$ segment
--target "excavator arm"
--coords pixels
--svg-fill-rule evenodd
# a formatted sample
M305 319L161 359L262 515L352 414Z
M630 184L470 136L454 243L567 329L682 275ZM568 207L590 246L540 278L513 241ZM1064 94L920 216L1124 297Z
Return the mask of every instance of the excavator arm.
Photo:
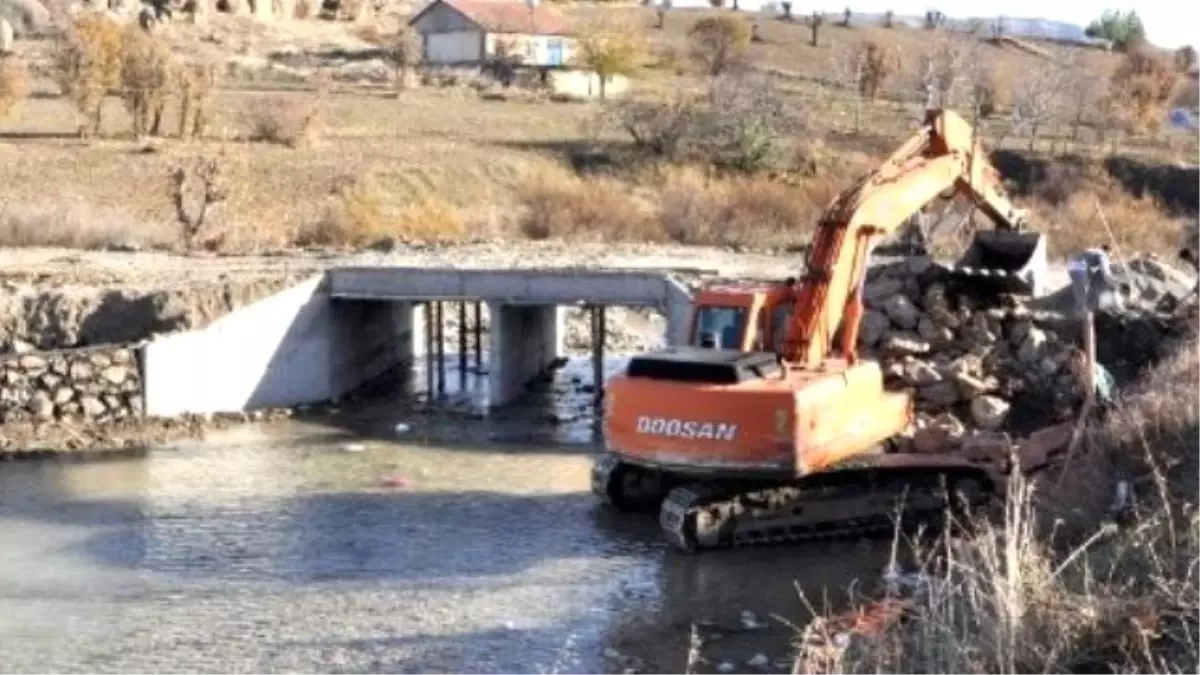
M949 110L930 110L921 129L877 169L840 194L822 216L795 293L795 304L782 347L783 359L802 367L817 368L830 354L837 329L844 324L840 352L853 362L859 324L863 313L861 291L872 248L882 238L902 227L910 218L939 196L966 195L997 224L997 233L1023 231L1026 215L1007 198L997 171L989 164L967 121ZM1044 245L1039 234L1015 247L989 255L981 254L978 242L968 254L977 259L988 257L990 264L1011 270L1025 267L1032 253L1044 254Z

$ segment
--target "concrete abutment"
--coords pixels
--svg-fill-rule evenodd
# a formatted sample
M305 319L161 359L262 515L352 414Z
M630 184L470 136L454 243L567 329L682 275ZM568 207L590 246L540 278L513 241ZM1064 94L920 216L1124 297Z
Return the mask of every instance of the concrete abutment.
M167 417L187 413L235 412L270 407L286 407L330 401L347 393L360 384L393 369L411 367L414 359L425 351L422 317L413 303L334 299L322 290L322 277L317 277L230 314L203 329L159 337L142 346L145 407L146 415Z

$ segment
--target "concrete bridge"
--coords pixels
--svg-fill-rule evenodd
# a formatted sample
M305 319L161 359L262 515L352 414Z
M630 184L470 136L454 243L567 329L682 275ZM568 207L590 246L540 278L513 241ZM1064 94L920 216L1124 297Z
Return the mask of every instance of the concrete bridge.
M667 272L569 269L512 270L376 267L336 268L222 318L201 330L156 337L141 348L146 414L168 416L186 413L228 412L316 403L334 399L393 369L411 367L419 357L442 352L442 302L486 303L491 325L486 349L489 405L505 405L521 394L525 386L564 354L563 305L653 307L667 318L669 344L685 342L691 293Z

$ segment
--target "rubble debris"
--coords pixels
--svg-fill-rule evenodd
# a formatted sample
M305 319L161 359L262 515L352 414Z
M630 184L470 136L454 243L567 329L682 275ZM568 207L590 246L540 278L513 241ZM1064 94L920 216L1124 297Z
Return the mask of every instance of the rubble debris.
M888 385L913 389L917 404L918 420L901 441L905 450L925 453L959 451L965 438L972 437L972 452L994 457L1013 442L988 435L997 432L1022 435L1074 419L1084 401L1080 326L1053 300L1039 299L1025 303L1012 296L985 298L970 296L927 258L911 258L869 269L863 296L866 307L859 334L859 350L881 361ZM1162 312L1161 300L1179 295L1191 285L1190 276L1152 258L1136 259L1115 272L1138 288L1120 312L1096 314L1098 360L1110 378L1104 378L1109 391L1135 375L1137 369L1157 359L1178 323Z

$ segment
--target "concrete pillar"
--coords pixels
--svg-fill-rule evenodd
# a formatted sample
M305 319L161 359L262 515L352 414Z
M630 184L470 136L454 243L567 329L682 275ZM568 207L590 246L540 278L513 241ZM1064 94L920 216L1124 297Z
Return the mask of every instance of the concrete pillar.
M667 320L667 344L673 346L686 345L690 337L688 333L691 314L691 307L692 297L686 287L673 280L667 284L666 302L665 306L661 308Z
M490 320L489 367L489 405L494 407L508 404L520 396L526 385L537 377L565 353L565 312L557 306L517 305L489 302L488 309Z

